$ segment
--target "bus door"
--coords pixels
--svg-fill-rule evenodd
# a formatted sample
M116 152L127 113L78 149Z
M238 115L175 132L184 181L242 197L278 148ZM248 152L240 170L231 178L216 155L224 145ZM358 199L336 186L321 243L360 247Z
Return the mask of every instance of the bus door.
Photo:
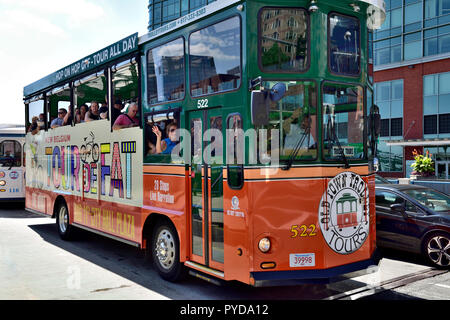
M223 224L223 147L223 130L221 109L209 109L200 111L191 112L189 118L191 137L191 156L190 173L191 195L191 260L218 270L223 270L224 255Z

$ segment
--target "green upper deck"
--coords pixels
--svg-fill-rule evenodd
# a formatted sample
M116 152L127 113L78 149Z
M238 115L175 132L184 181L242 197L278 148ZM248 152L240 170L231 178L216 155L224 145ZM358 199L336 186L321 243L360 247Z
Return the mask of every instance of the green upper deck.
M241 1L237 0L218 0L209 5L194 11L180 18L152 31L138 39L138 34L136 33L86 57L47 76L29 85L24 88L24 97L28 98L36 94L55 86L62 85L70 80L74 79L81 75L98 68L126 55L139 50L139 45L152 41L195 23L209 16L224 10L232 6L236 6L240 4L246 4L250 6L256 5L302 7L312 12L327 10L330 8L340 12L353 12L363 16L369 28L379 28L384 21L385 17L385 5L383 0L342 0L338 1L332 0L286 0L282 1L254 0ZM250 18L248 28L256 27Z

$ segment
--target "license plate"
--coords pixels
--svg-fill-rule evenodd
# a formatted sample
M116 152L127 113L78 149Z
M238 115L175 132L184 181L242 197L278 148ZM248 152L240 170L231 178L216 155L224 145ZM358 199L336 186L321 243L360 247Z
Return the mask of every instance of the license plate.
M306 254L290 254L290 267L296 268L301 267L314 267L315 265L315 254L313 253L308 253Z

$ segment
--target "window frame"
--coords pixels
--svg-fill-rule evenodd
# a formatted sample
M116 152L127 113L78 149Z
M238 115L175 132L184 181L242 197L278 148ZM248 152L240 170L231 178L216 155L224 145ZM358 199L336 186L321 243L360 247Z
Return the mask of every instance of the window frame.
M244 164L239 165L239 164L232 165L228 164L226 164L227 170L227 184L231 190L240 190L243 188L245 179L244 175L244 173L245 175ZM241 171L241 179L240 184L235 186L230 184L230 171L231 167L233 167ZM239 116L241 123L241 127L240 129L244 130L244 126L242 114L239 112L234 112L227 115L225 123L226 123L226 127L225 132L227 133L229 129L229 122L231 118L235 116ZM226 150L228 150L228 146L226 146ZM244 155L244 163L245 161L245 153ZM244 141L244 147L245 145L245 139ZM225 154L225 159L226 157L226 152Z
M340 85L347 86L361 87L363 96L362 98L363 104L363 123L364 121L363 143L362 141L363 146L364 158L352 159L346 158L349 163L367 162L369 159L369 152L367 143L369 138L368 137L367 125L368 121L367 115L367 95L366 86L359 83L337 81L323 80L320 86L320 93L318 90L320 105L320 122L321 138L320 145L321 161L328 163L338 162L340 158L334 159L326 159L325 156L324 134L323 129L324 125L323 100L323 94L325 85L330 84ZM319 125L318 128L319 131Z
M238 14L234 14L224 18L210 23L206 25L189 32L187 43L188 66L187 64L189 79L188 83L189 91L189 96L193 99L198 99L222 94L226 94L238 91L242 88L243 84L243 39L243 30L242 17ZM212 26L234 18L239 17L240 53L240 83L238 87L230 90L221 91L199 95L194 96L192 93L191 86L192 77L191 76L191 53L190 49L191 39L192 34L201 30L206 29Z
M318 140L320 136L320 123L322 116L322 110L319 111L319 104L322 100L320 98L321 91L320 84L317 80L310 78L300 78L302 79L293 80L291 81L302 82L314 82L316 91L315 97L316 101L315 112L316 118L316 132L315 132L317 139L316 138L317 151L315 157L312 159L294 159L293 166L303 163L308 162L308 163L315 162L319 159L320 150L319 148L320 144ZM278 78L261 78L261 86L265 82L289 82L290 80ZM310 134L314 133L311 130ZM282 139L281 135L279 139ZM257 138L259 139L259 135ZM281 162L281 155L280 160ZM281 143L280 146L281 148Z
M170 39L157 45L152 46L146 50L145 55L145 73L146 93L147 105L154 107L174 103L182 101L186 98L187 87L186 70L186 39L184 35L181 35ZM150 103L150 94L148 76L149 78L148 65L148 56L150 51L164 46L172 42L179 40L182 39L183 43L183 71L184 75L183 79L184 89L184 93L182 98L176 100L172 100L161 102L154 103L154 104Z
M330 74L343 77L355 78L359 78L362 73L361 62L362 64L362 40L361 42L362 34L362 30L360 21L357 17L350 15L334 11L330 11L327 16L327 43L328 65L327 67ZM358 56L358 74L340 73L333 71L331 67L331 16L333 15L342 16L357 21L359 31L358 46L359 51ZM374 54L375 57L375 51ZM375 68L375 63L374 66Z
M175 108L169 107L162 110L157 110L153 109L153 111L143 113L143 117L142 121L143 125L143 140L144 150L146 150L146 145L149 140L146 135L147 131L148 122L147 120L149 116L164 114L168 115L173 112L174 114L174 120L178 120L178 129L183 129L181 121L182 117L183 109L180 107L173 107ZM153 154L149 155L144 151L143 158L143 165L185 165L185 163L181 164L164 161L172 155L168 154ZM155 161L153 160L158 159L162 161ZM169 119L161 121L169 121ZM177 143L181 143L180 141Z
M303 7L291 7L269 6L264 7L260 8L257 14L258 27L257 30L257 54L258 66L260 71L268 74L304 74L310 71L311 63L311 20L309 11ZM262 11L267 9L272 10L280 9L285 10L304 10L306 14L307 20L307 63L304 70L286 71L279 70L271 71L265 70L262 64L262 57L261 53L262 47L262 40L261 36L263 28L262 27Z
M112 110L114 107L114 103L116 99L114 92L114 74L119 71L128 67L135 64L137 67L138 72L137 85L137 100L136 102L138 106L139 126L139 128L143 129L143 111L141 99L142 93L142 66L140 56L139 54L135 54L130 56L123 60L120 60L116 63L107 66L108 74L108 82L110 93L108 92L111 101L108 104L108 115L107 119L110 123L112 133L114 124L112 120Z

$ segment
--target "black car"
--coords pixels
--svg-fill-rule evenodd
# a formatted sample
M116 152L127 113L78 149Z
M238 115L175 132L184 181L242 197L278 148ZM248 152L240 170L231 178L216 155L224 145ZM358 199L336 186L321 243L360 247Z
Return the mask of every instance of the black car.
M377 245L381 247L397 249L421 254L436 267L443 268L449 268L450 264L450 197L433 189L414 185L376 184L376 209L377 231Z
M391 182L384 178L376 174L375 176L375 180L376 184L391 184Z

